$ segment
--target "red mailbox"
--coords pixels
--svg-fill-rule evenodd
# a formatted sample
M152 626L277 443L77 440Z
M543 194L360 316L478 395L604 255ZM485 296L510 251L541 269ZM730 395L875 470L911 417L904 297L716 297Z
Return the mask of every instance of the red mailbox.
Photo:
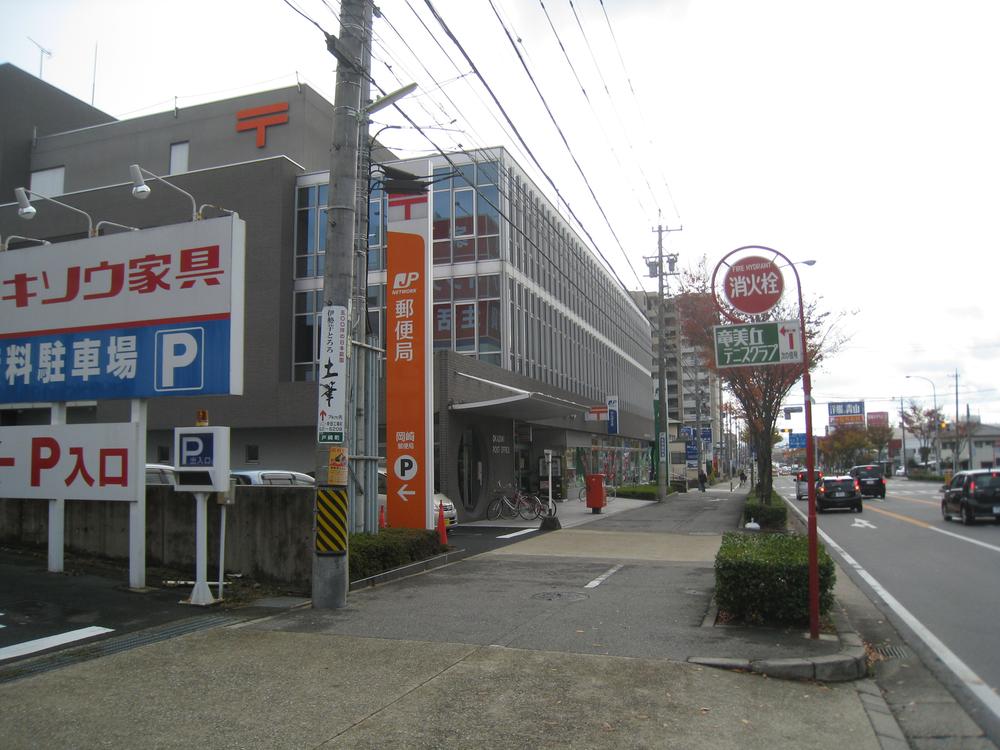
M607 504L604 484L605 476L602 474L589 474L585 476L586 487L587 507L592 509L592 513L597 514L601 513L601 509Z

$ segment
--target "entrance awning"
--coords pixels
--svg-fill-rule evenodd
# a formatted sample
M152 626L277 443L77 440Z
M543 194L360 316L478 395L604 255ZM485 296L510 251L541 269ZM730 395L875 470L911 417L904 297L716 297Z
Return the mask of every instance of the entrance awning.
M572 416L580 416L588 410L587 406L536 391L528 391L463 373L456 373L460 376L468 378L496 387L512 394L492 399L461 403L450 404L450 410L476 413L505 418L527 421L542 420Z

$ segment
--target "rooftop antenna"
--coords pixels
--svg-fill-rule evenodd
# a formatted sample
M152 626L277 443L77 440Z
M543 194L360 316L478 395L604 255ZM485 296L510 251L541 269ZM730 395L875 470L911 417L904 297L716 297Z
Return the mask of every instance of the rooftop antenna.
M29 37L27 37L39 50L40 54L39 73L39 78L43 79L42 73L43 63L46 56L50 58L52 57L52 51L45 48L35 40Z

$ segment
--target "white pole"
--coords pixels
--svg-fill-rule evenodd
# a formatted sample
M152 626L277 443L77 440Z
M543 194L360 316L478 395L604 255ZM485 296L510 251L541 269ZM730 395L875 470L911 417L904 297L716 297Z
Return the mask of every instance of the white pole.
M65 498L55 498L48 501L48 571L56 573L64 571L65 523ZM50 414L50 424L55 425L66 425L66 408L65 403L52 403Z
M225 550L226 524L226 503L221 504L220 519L220 537L219 560L218 595L218 600L222 600L223 596L224 574Z
M196 508L196 576L195 585L189 598L188 603L201 606L209 605L215 602L207 582L207 504L209 493L205 492L195 492Z
M147 403L144 399L131 399L131 422L139 424L135 457L131 468L133 486L139 488L138 501L129 503L129 585L132 590L144 589L146 585L146 505L145 478Z

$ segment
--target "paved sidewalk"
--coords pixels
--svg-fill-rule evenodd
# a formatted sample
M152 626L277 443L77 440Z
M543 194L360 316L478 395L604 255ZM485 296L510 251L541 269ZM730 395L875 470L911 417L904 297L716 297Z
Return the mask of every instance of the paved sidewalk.
M391 583L352 593L344 610L247 610L244 619L0 684L0 724L5 748L53 747L470 748L830 748L860 750L893 747L892 720L870 706L881 698L870 683L783 680L692 664L691 658L745 659L747 668L781 657L800 664L838 655L851 646L836 639L810 641L800 630L716 628L710 617L714 555L723 531L736 527L743 496L724 489L674 495L665 503L614 500L603 514L573 525L574 511L562 504L563 530L529 535L522 542Z

